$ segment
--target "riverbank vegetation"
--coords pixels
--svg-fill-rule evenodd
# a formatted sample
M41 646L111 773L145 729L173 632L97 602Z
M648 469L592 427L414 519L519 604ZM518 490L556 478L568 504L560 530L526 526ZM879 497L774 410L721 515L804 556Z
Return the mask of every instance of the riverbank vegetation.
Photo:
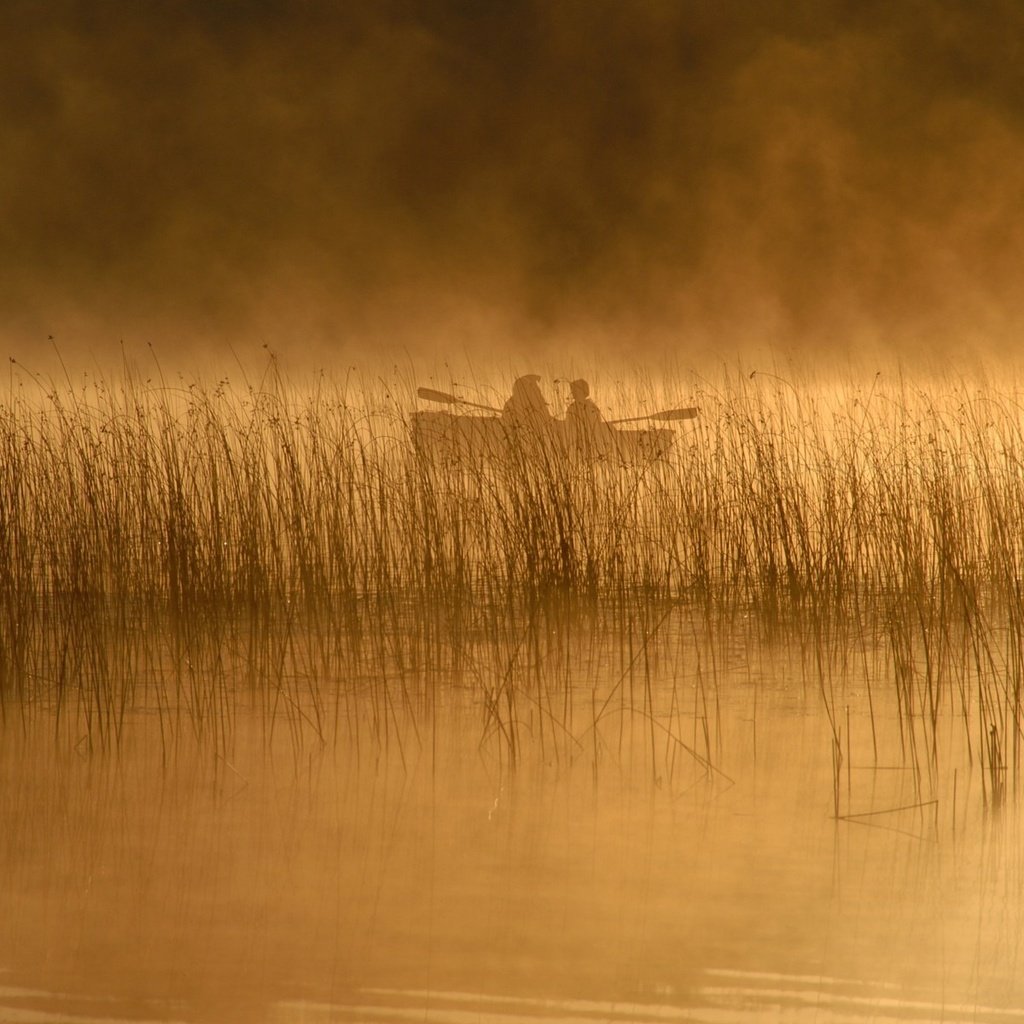
M718 379L625 384L602 398L621 415L692 403L701 415L680 428L668 458L633 465L560 456L425 460L415 457L407 432L417 381L288 383L271 365L263 380L241 384L122 377L55 384L15 373L0 408L0 696L7 719L44 709L94 746L116 746L135 711L158 711L170 744L182 731L227 744L239 709L256 704L298 743L332 738L367 706L373 734L382 743L398 716L428 719L447 688L471 688L485 711L482 732L517 757L522 722L532 715L534 734L572 752L587 742L570 723L579 690L588 693L595 724L616 701L652 724L652 747L671 736L705 770L714 766L714 658L687 648L685 636L726 652L739 629L766 642L785 635L800 645L805 682L819 689L840 752L843 726L834 683L857 658L877 666L873 685L897 693L903 746L919 764L937 763L939 720L944 710L964 721L970 756L991 765L991 781L1019 763L1024 647L1024 408L1012 387L947 381L919 387L898 377L824 385L747 372L722 373ZM671 683L668 709L692 706L686 736L652 695L652 680Z

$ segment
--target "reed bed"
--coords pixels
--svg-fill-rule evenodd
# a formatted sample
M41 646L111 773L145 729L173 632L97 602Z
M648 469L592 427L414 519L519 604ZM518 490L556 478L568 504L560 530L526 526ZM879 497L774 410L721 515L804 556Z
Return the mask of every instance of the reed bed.
M606 399L622 415L684 401L700 406L667 459L639 464L584 460L550 448L460 460L419 458L408 439L415 383L404 379L290 384L272 363L260 383L145 380L136 374L58 385L15 374L0 409L0 699L5 717L44 708L92 744L116 746L132 713L158 712L170 742L183 731L227 744L236 714L251 704L263 710L272 729L323 739L359 720L377 742L386 742L400 716L426 723L447 693L464 686L479 694L487 733L514 755L524 719L554 747L580 748L571 693L599 678L649 724L710 765L714 746L703 682L686 743L645 689L652 677L704 679L705 666L670 658L670 635L689 630L722 647L737 628L797 638L830 717L836 750L843 746L835 682L856 657L881 656L899 703L903 747L925 771L938 763L938 720L943 711L963 717L972 753L989 770L993 791L1007 769L1019 767L1024 608L1024 411L1013 390L952 382L916 387L899 377L838 386L727 372L717 380L626 384ZM608 713L595 697L593 721Z

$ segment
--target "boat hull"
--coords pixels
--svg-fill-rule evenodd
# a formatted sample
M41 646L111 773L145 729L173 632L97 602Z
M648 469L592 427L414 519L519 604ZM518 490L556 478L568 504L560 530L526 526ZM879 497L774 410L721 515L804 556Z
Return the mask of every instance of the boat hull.
M665 457L674 443L675 432L667 428L621 430L608 426L598 434L585 436L568 428L563 421L554 420L538 429L517 428L496 417L457 415L448 412L420 411L412 414L410 428L413 446L419 457L449 461L466 461L523 456L581 458L585 460L630 463L650 461Z

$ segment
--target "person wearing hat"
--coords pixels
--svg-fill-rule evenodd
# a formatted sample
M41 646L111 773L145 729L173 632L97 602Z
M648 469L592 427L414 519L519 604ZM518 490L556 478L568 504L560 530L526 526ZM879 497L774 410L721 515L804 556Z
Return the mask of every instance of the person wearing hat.
M513 384L511 395L502 408L502 422L517 431L527 430L539 433L552 425L553 418L539 387L540 376L532 374L517 378Z

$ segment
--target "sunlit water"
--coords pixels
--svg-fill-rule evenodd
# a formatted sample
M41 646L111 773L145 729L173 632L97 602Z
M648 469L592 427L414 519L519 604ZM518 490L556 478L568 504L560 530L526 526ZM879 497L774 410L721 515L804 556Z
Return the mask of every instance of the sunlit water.
M9 707L0 745L0 1020L20 1023L69 1021L468 1022L513 1021L1024 1021L1024 854L1014 793L997 808L949 722L939 769L904 752L894 702L875 677L872 722L862 678L837 679L832 708L842 738L837 749L821 693L796 666L791 649L750 661L739 644L709 686L669 665L572 687L570 705L521 696L515 712L516 757L478 689L452 689L420 711L397 712L383 733L352 719L336 743L269 740L263 712L240 713L230 747L184 743L168 751L155 714L134 713L120 750L103 753L65 741L44 712L23 717Z

